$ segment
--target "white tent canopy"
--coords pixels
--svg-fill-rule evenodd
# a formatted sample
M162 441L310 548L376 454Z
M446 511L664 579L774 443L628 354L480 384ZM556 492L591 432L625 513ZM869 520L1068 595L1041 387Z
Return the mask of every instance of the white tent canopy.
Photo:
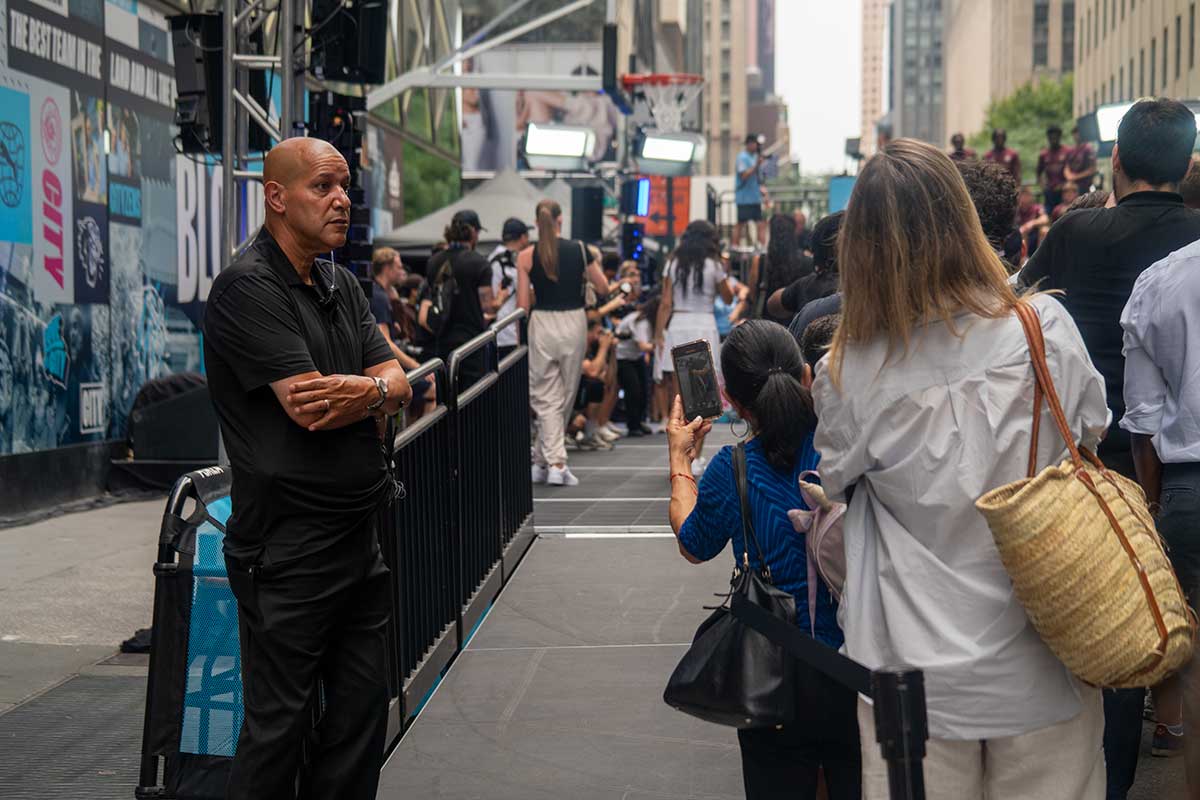
M535 205L548 195L522 178L514 171L509 170L500 173L480 185L457 201L375 239L373 244L390 246L398 249L427 248L442 239L444 229L458 211L469 209L477 213L484 228L480 236L480 245L500 242L504 220L514 216L535 229ZM530 238L536 238L536 231L532 230Z

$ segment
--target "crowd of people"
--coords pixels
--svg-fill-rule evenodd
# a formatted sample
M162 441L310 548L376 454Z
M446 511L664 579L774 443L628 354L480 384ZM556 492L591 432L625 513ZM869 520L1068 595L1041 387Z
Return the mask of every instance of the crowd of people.
M1200 759L1189 741L1200 708L1184 685L1189 669L1149 689L1096 689L1073 675L1042 641L1019 602L976 499L1025 475L1030 451L1034 377L1018 307L1031 308L1040 320L1049 367L1071 434L1113 471L1140 483L1185 594L1194 606L1200 579L1200 365L1189 345L1200 323L1200 214L1196 209L1195 117L1178 101L1148 99L1126 112L1112 156L1112 192L1094 187L1095 159L1085 143L1064 147L1055 128L1037 166L1043 206L1020 181L1019 159L997 130L993 149L979 160L958 135L950 154L914 140L891 140L863 166L846 211L817 222L810 242L814 273L772 291L762 316L734 328L720 350L725 395L751 431L745 449L753 526L775 584L794 595L798 627L871 668L907 663L924 671L930 737L924 761L926 796L937 798L1074 798L1124 800L1135 779L1144 715L1154 718L1153 755L1185 755L1190 796L1200 796ZM747 798L778 797L887 798L889 785L869 705L813 669L798 664L795 725L739 733ZM671 521L682 556L693 563L716 558L731 540L738 560L744 550L730 447L714 454L701 477L691 469L712 420L685 420L677 402L669 426ZM788 519L788 510L806 507L797 478L816 469L827 497L849 502L844 522L846 575L839 604L823 581L811 592L805 544ZM1037 441L1037 465L1056 464L1067 454L1064 442L1043 436ZM789 336L771 320L790 318Z
M286 139L265 157L263 230L213 283L204 324L208 381L232 464L233 508L224 541L226 567L240 617L245 711L228 796L279 797L293 786L319 674L328 703L308 752L315 795L374 797L387 726L386 633L389 582L375 531L376 508L398 493L379 448L381 424L404 409L418 417L444 388L405 375L432 355L444 358L515 308L527 309L534 481L573 487L567 450L603 448L666 428L671 522L681 556L694 564L719 557L728 545L793 597L799 629L872 669L903 663L923 670L929 734L924 762L926 796L940 800L1063 798L1123 800L1134 782L1144 714L1154 715L1153 754L1184 756L1191 796L1200 796L1200 750L1193 742L1200 706L1187 683L1191 667L1151 688L1094 688L1073 675L1039 636L1017 597L976 500L1039 465L1058 464L1068 449L1059 438L1034 433L1035 381L1021 315L1037 315L1048 371L1062 401L1056 420L1110 470L1139 483L1189 603L1200 587L1200 358L1190 345L1200 327L1200 180L1193 162L1196 116L1179 101L1136 102L1120 122L1108 193L1090 183L1096 166L1052 139L1037 168L1049 214L1037 212L1001 130L981 161L958 139L951 154L912 139L891 140L863 165L846 210L820 219L810 232L797 216L745 217L766 245L741 276L734 276L714 225L694 220L658 271L562 235L562 209L549 199L533 208L537 230L510 218L490 256L477 252L483 225L472 210L456 213L422 275L409 274L395 250L375 252L369 298L348 271L319 257L344 243L350 222L349 167L335 148L312 138ZM738 732L747 798L886 798L889 784L869 703L812 668L796 662L794 723ZM685 419L670 350L698 338L710 341L729 419L743 421L747 500L741 509L732 447L701 455L714 419ZM845 503L845 582L836 593L812 569L790 513L808 507L798 479L815 469L827 499ZM460 363L459 389L486 373L487 349ZM751 523L762 548L750 557L741 532ZM496 341L501 357L521 343L517 331ZM1041 429L1055 430L1046 407Z

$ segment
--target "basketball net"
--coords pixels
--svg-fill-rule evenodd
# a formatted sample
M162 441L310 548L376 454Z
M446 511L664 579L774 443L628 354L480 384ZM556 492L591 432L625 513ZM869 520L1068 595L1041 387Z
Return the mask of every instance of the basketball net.
M677 133L682 129L683 117L686 111L701 93L704 85L698 76L686 75L653 75L637 82L636 87L642 94L648 105L657 130L662 133Z

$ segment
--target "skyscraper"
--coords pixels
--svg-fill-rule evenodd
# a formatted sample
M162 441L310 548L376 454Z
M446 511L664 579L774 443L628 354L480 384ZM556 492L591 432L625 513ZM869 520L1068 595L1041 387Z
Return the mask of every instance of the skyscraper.
M1006 0L945 0L945 104L946 114L943 144L957 131L969 135L982 129L988 104L1011 94L1032 79L1057 78L1073 70L1076 53L1076 0L1035 0L1029 3L1013 3ZM1116 22L1117 12L1113 3L1113 17Z
M892 0L891 54L891 119L894 137L911 137L940 145L943 139L943 15L942 0Z
M862 84L861 95L861 152L868 156L874 153L876 145L876 125L886 109L884 90L886 49L885 44L885 34L888 0L862 0L862 26L861 59Z

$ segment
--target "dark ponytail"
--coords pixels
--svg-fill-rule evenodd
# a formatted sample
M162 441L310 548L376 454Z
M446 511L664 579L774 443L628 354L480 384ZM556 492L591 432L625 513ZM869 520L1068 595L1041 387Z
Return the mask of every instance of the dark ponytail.
M797 451L816 426L816 417L810 392L802 384L804 360L794 338L783 326L764 320L750 320L732 330L721 349L721 364L726 393L752 416L753 430L770 464L781 471L793 468Z

